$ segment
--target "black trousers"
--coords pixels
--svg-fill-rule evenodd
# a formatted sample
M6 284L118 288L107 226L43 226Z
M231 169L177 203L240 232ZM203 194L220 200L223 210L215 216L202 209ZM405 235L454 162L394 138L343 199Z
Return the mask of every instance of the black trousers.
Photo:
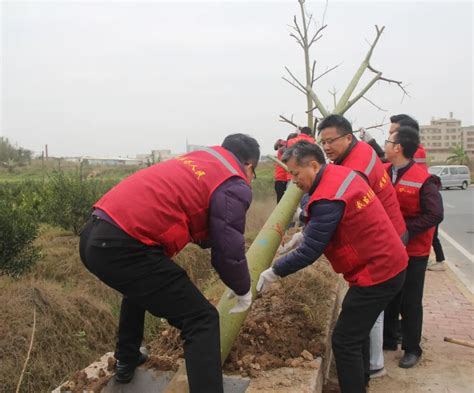
M350 287L342 303L342 309L333 332L332 344L338 376L339 384L342 393L365 393L369 377L369 334L378 316L397 293L401 290L405 277L405 270L396 276L382 283L366 287L360 287L354 286Z
M185 271L165 255L161 247L149 247L132 238L117 227L93 216L86 225L81 235L80 244L80 255L85 266L104 283L120 292L123 296L121 307L115 356L119 360L125 362L135 362L139 355L139 348L143 338L144 320L145 310L156 316L167 319L170 324L181 330L181 336L184 341L184 349L190 393L223 393L223 384L221 366L219 318L217 311L206 299L190 280Z
M278 181L278 180L274 182L274 186L276 194L277 199L277 203L279 203L285 192L286 191L288 182L286 181Z
M434 234L432 245L435 253L436 261L437 262L443 262L445 259L443 249L438 236L438 229L439 225L437 225Z
M406 279L402 289L398 295L392 300L385 310L384 323L384 343L391 345L397 344L398 321L399 313L402 317L402 334L403 338L402 345L402 349L409 353L419 356L423 353L420 345L422 332L423 310L422 302L426 269L428 260L428 256L410 257L406 275Z

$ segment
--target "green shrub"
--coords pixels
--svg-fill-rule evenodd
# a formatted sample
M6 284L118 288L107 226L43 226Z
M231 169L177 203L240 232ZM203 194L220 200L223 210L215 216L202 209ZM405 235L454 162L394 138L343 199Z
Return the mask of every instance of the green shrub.
M38 234L38 222L33 211L32 207L20 199L17 201L14 195L5 190L2 185L2 195L0 201L0 274L6 274L14 277L18 277L25 272L29 270L39 257L39 252L33 245L34 240Z
M74 171L66 172L59 170L55 171L49 178L45 185L44 203L47 223L61 227L72 232L77 235L86 222L91 210L92 205L109 189L114 185L115 181L107 181L91 178L87 178L83 175L82 166Z

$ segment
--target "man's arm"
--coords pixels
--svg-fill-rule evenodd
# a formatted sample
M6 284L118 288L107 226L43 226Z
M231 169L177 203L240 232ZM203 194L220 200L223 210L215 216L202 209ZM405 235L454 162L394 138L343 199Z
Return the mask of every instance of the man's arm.
M310 219L304 230L304 239L300 246L295 250L276 261L273 267L273 271L279 276L283 277L293 273L313 263L321 256L332 237L343 215L345 207L344 202L336 201L321 200L312 204L310 208Z
M219 275L222 281L238 295L244 295L250 290L250 279L245 252L245 241L244 237L246 213L250 205L252 198L252 193L250 187L242 178L234 177L228 180L218 187L212 195L210 203L209 222L209 234L211 245L211 263Z
M435 177L430 177L425 183L420 190L420 205L421 213L419 216L412 218L407 218L406 223L410 238L411 238L439 224L443 220L444 214L442 199Z

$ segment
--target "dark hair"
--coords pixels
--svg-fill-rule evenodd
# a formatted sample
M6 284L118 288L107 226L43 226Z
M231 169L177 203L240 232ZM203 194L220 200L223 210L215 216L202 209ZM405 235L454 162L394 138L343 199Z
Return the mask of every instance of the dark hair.
M311 143L307 141L299 141L293 145L284 152L281 160L285 163L287 162L293 157L295 158L298 165L302 165L304 160L308 157L317 161L318 163L323 164L326 162L323 152L319 146L315 144Z
M311 136L312 135L312 131L310 127L302 127L300 130L301 133L304 134Z
M248 135L238 133L229 135L225 138L221 146L235 155L240 162L244 164L247 163L251 163L256 169L260 156L260 150L258 142L252 137Z
M397 114L399 115L394 115L390 117L391 124L392 123L398 124L401 126L408 126L414 129L418 132L419 132L419 125L417 121L413 118L408 115L404 114Z
M290 133L287 138L287 141L289 141L289 140L294 138L298 136L298 134L296 133Z
M339 135L345 135L352 134L353 132L351 123L344 117L336 114L333 114L328 116L321 121L318 126L318 135L325 129L331 127L336 127L337 131Z
M418 148L420 142L419 137L417 130L411 127L407 126L401 126L395 133L394 142L400 144L402 148L402 152L404 157L409 159L413 158L415 153Z

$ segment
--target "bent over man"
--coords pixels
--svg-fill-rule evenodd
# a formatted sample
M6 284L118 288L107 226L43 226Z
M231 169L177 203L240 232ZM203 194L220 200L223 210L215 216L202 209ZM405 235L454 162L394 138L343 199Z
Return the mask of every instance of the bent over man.
M174 327L181 329L190 393L223 393L220 346L219 319L217 311L191 282L184 270L170 259L190 242L211 247L211 262L222 280L237 295L237 305L230 312L242 312L251 305L250 278L245 253L244 233L246 212L251 202L252 194L250 184L261 153L257 141L248 135L234 134L226 137L222 145L186 154L139 171L122 181L95 203L92 216L81 234L80 249L81 258L85 266L102 281L123 295L115 354L117 360L116 377L117 382L128 383L133 377L135 368L147 359L139 350L143 335L145 311L166 320Z

